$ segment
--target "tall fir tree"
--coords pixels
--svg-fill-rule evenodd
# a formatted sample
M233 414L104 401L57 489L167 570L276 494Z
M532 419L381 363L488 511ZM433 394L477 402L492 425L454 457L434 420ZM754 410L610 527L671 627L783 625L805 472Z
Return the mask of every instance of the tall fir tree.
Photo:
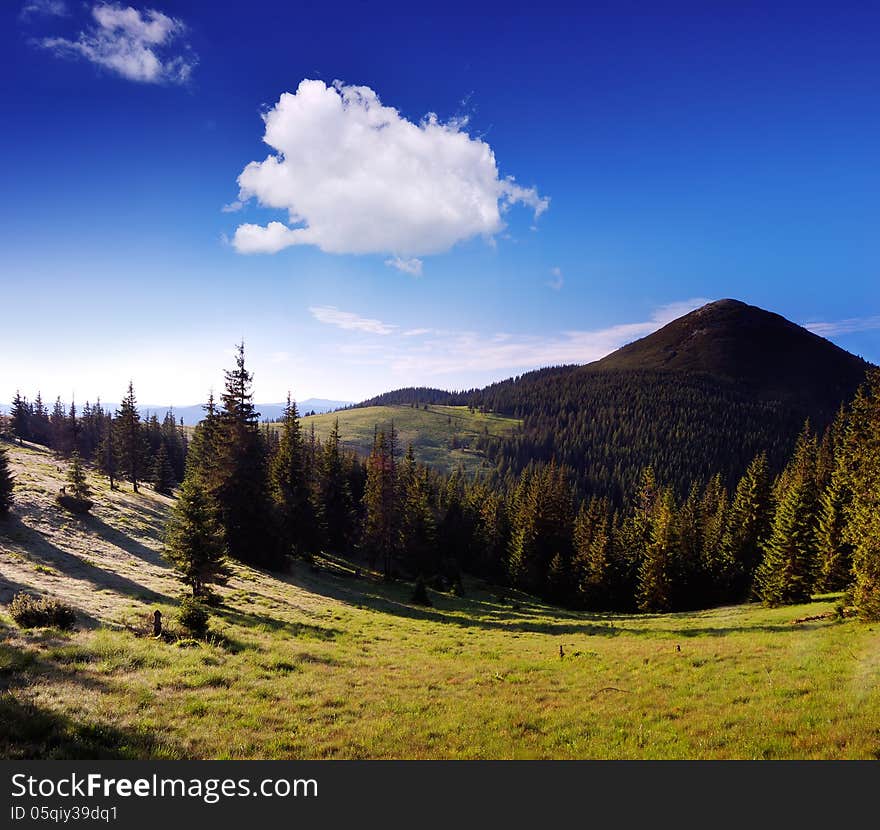
M792 459L782 477L783 484L777 487L776 508L768 538L764 546L764 557L756 572L755 585L757 596L767 605L789 604L808 601L814 588L817 566L816 533L818 498L816 490L815 458L818 445L808 422L800 433Z
M152 477L154 488L158 493L165 495L171 495L175 484L176 484L176 479L169 455L166 448L166 444L162 440L155 458Z
M253 377L246 367L243 342L237 348L234 368L225 372L225 386L217 424L216 461L213 473L214 482L210 490L216 500L230 555L238 560L270 568L281 566L281 552L277 544L277 534L273 531L269 492L266 449L259 430L259 415L253 404Z
M880 620L880 368L871 370L865 383L856 396L852 405L844 442L844 457L849 473L849 484L851 488L851 501L847 509L846 539L852 547L853 601L861 617L872 620Z
M399 528L400 538L399 546L412 570L418 575L428 576L438 569L436 538L436 521L430 502L427 471L419 468L416 463L412 445L410 444L401 469L400 479L401 493L401 519Z
M352 496L340 443L339 421L336 417L333 427L322 448L317 486L317 495L325 540L330 550L336 553L344 553L353 540L354 509Z
M640 564L638 575L638 608L643 611L656 612L670 610L672 602L674 563L677 551L675 516L676 506L671 487L661 492L655 502L651 524L651 535Z
M270 464L271 492L278 518L278 527L284 552L296 555L303 555L316 552L317 541L316 530L317 522L312 502L310 481L307 476L305 448L296 404L288 393L281 429L279 444Z
M32 410L26 398L22 397L17 390L11 407L10 414L13 435L18 439L20 444L25 440L31 440L33 436L32 431Z
M755 457L738 483L731 504L729 519L722 540L724 560L730 569L729 599L741 601L747 599L751 592L755 572L761 560L763 547L768 537L773 512L769 471L766 454L762 452Z
M121 471L132 485L133 491L137 494L139 482L143 480L146 449L139 411L132 382L130 382L127 391L117 412L113 423L115 432L114 437L115 449L119 462Z
M203 482L196 473L190 471L185 478L174 505L166 534L164 555L186 585L190 587L194 598L210 597L212 584L222 584L229 572L226 562L227 549L222 528Z

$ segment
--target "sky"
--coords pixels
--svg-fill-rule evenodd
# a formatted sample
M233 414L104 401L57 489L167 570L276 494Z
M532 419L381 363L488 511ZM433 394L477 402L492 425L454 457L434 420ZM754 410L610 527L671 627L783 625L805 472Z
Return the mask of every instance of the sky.
M8 402L18 389L30 398L119 401L130 378L142 403L187 405L219 389L237 343L243 339L259 402L318 397L355 401L408 384L467 389L544 365L589 362L709 300L731 297L774 311L880 364L880 5L869 3L553 3L445 3L441 5L251 1L245 4L156 0L148 5L71 0L7 0L0 10L3 188L0 216L0 401Z

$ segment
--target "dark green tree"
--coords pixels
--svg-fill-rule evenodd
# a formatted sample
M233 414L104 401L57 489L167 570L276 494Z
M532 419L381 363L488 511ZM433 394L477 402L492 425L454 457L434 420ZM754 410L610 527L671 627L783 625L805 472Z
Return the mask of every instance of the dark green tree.
M115 431L114 440L116 454L119 460L121 471L132 485L134 492L138 492L138 484L144 477L144 470L146 447L132 381L130 382L126 393L113 421Z
M187 475L179 490L166 531L164 555L186 585L190 587L194 598L210 596L212 584L222 584L228 574L225 556L227 551L223 531L207 492L197 475Z
M782 477L782 484L777 487L776 508L768 538L764 546L764 557L756 572L755 585L757 596L767 605L789 604L807 601L811 595L815 581L817 566L816 533L818 498L816 487L815 462L817 443L808 423L804 425L796 445L794 456Z
M171 495L176 481L175 474L164 441L160 443L158 452L155 458L152 478L156 492L166 495Z
M731 505L729 517L722 540L722 548L729 575L729 598L740 601L747 599L751 592L755 572L762 557L762 551L770 530L770 522L773 514L769 470L765 453L759 453L751 463L737 485Z
M852 547L853 595L854 603L862 617L873 620L880 619L880 369L873 369L853 402L844 441L844 459L849 472L849 484L851 488L851 501L847 509L847 522L845 538Z
M279 444L270 465L270 480L271 492L278 518L278 526L284 552L302 555L316 552L317 542L316 526L317 518L313 505L300 423L295 401L288 395L282 423Z
M277 543L277 533L273 527L265 446L259 428L259 415L253 404L252 375L246 368L243 342L237 349L234 368L225 372L225 386L216 429L216 452L210 477L209 493L215 499L230 555L238 560L270 568L281 565L281 552Z
M330 550L337 553L345 552L350 546L354 538L354 506L346 467L340 444L339 420L337 418L322 448L318 473L317 494L326 542Z
M9 512L13 502L13 494L14 480L11 473L9 461L6 448L0 445L0 516L5 515Z

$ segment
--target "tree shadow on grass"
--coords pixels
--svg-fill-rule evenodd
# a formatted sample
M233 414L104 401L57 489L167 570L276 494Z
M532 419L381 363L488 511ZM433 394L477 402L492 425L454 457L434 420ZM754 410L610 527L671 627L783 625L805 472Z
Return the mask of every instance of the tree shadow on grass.
M150 564L166 568L168 567L160 552L145 545L120 530L115 528L96 516L90 515L83 518L83 524L103 540Z
M38 531L26 525L17 517L11 517L5 521L6 528L0 527L0 533L7 532L25 551L28 559L36 564L51 567L68 577L89 581L97 588L110 590L146 602L174 602L171 598L117 573L100 567L56 546Z
M128 759L163 757L182 757L182 751L164 737L160 739L149 731L125 729L97 720L78 719L37 704L31 691L31 684L42 679L59 678L93 690L107 691L105 683L76 671L63 671L37 654L8 641L7 628L0 628L0 759L27 760L45 759L64 760Z
M514 610L506 611L482 602L465 598L452 599L436 592L431 592L435 607L429 607L408 602L406 598L412 591L412 586L401 583L385 583L369 579L344 579L332 574L316 576L296 570L291 574L276 574L277 578L309 592L331 598L355 607L364 607L373 611L416 620L489 630L554 634L579 634L613 636L620 634L622 630L600 621L580 620L538 622L531 613L523 616ZM454 608L436 607L438 603L449 604Z

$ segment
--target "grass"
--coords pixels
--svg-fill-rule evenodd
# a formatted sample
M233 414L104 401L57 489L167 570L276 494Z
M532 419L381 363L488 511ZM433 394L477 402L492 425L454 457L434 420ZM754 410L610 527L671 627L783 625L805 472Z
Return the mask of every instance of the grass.
M392 420L399 433L401 454L411 442L418 461L447 472L462 466L467 472L492 468L483 452L476 447L477 439L488 437L504 437L514 432L522 422L515 419L491 413L470 412L466 406L430 406L426 409L401 405L357 408L302 418L305 434L314 425L317 436L325 440L338 417L342 441L345 446L365 456L371 451L375 428L389 431Z
M411 604L412 585L385 583L361 567L360 577L344 559L322 559L319 572L300 562L288 574L272 575L238 565L211 622L216 635L207 642L155 640L145 634L154 607L173 619L174 601L161 560L153 563L141 548L158 553L159 543L143 523L135 546L115 527L113 515L164 509L152 494L105 493L94 508L109 527L100 537L113 551L87 544L92 528L75 523L51 531L52 517L41 516L41 539L58 551L53 555L31 537L39 488L52 489L55 474L42 469L45 458L31 449L12 449L13 465L37 472L17 495L23 518L0 530L0 579L45 592L74 590L83 577L70 563L88 549L96 565L86 574L97 582L107 572L105 590L77 594L83 624L77 631L21 630L0 615L0 757L319 758L880 758L880 627L851 619L794 621L832 611L838 598L826 595L805 606L770 609L750 605L671 615L594 615L565 612L509 591L503 597L482 582L466 581L464 598L429 590L432 608ZM109 556L128 580L139 579L141 599L112 578ZM33 569L34 556L57 572L53 577Z

